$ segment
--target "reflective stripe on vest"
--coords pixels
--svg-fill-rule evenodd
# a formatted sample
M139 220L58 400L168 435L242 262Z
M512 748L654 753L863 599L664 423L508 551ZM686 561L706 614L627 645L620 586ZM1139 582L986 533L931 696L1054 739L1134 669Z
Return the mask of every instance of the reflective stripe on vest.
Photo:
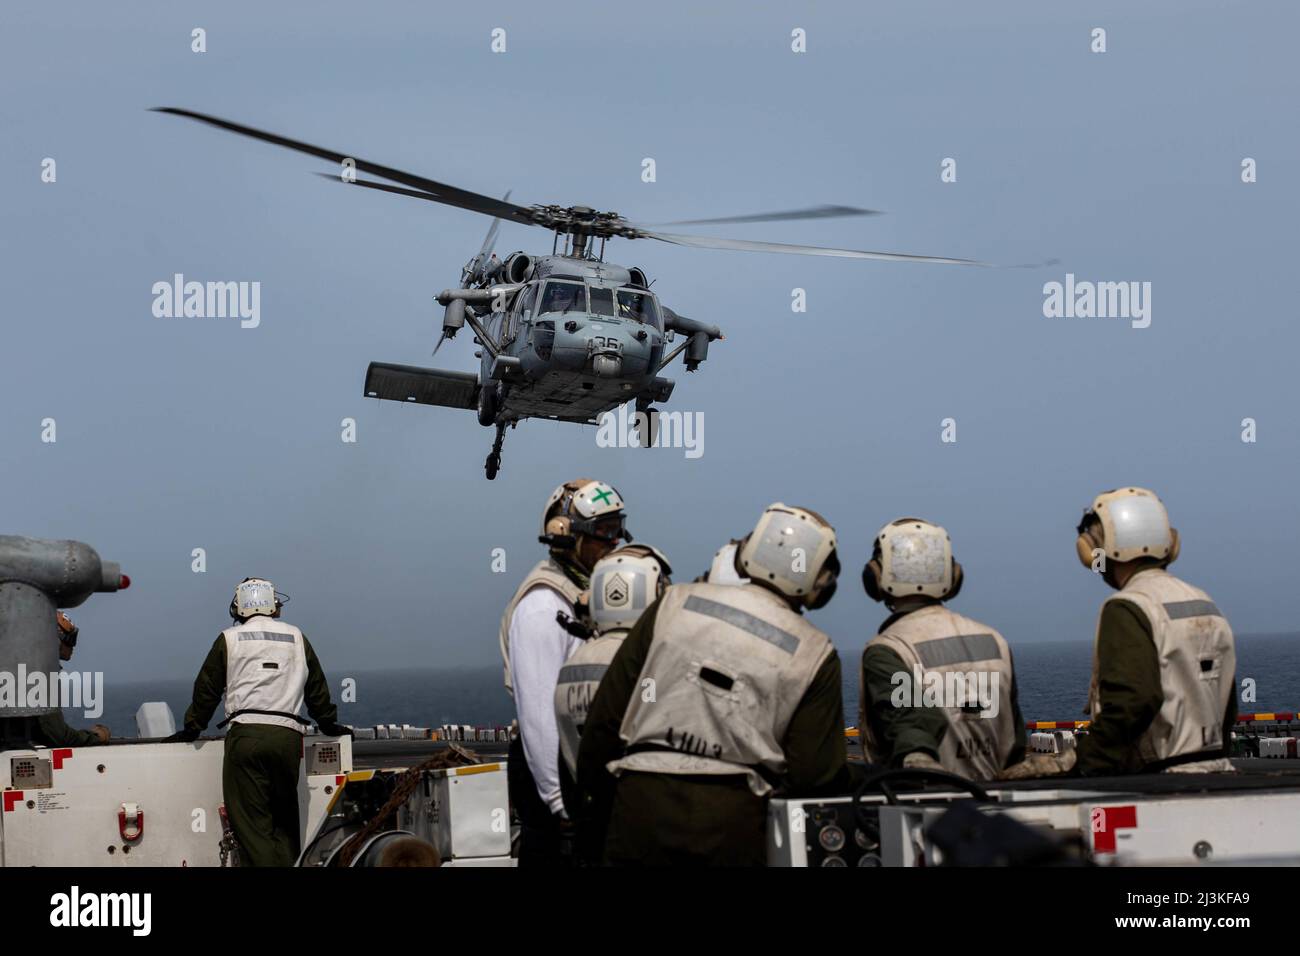
M628 632L622 629L584 642L569 658L559 672L554 701L561 754L575 780L578 750L582 731L600 682Z
M296 716L302 710L307 673L305 646L302 632L294 626L263 616L255 616L245 623L222 631L226 644L226 684L225 699L226 723L275 725L301 731L308 722Z
M1014 678L1009 648L999 632L937 604L906 613L868 643L887 647L901 658L913 696L912 706L925 706L928 700L925 688L943 680L943 695L936 695L948 725L940 742L938 758L945 770L973 779L992 779L1004 768L1018 737L1011 699ZM871 760L892 757L892 747L875 739L865 715L868 703L864 687L862 729L864 751ZM953 690L996 695L986 712L977 704L959 707L956 700L945 700L950 684ZM922 685L917 688L917 675L921 676Z
M533 568L519 586L505 609L499 628L499 644L503 662L504 687L513 697L513 687L509 651L509 627L517 606L525 595L536 587L544 586L556 590L571 606L582 593L582 588L572 581L559 564L548 557Z
M1150 624L1159 666L1163 703L1157 715L1137 742L1139 754L1147 764L1169 764L1199 754L1217 758L1223 749L1223 719L1234 689L1235 665L1235 641L1230 626L1208 594L1155 567L1138 573L1106 601L1127 601L1140 608ZM1095 645L1089 708L1095 720L1101 710L1096 689L1098 670Z
M754 584L726 585L698 583L670 586L658 606L650 649L619 731L628 748L627 756L608 765L611 772L636 771L676 774L745 775L752 791L762 797L787 768L781 743L793 715L817 673L834 650L828 638L773 593Z

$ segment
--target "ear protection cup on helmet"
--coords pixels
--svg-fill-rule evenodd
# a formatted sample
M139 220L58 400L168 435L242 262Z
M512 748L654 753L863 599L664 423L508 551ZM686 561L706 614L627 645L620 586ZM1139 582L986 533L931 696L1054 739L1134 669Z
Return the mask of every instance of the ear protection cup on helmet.
M1098 537L1098 533L1101 529L1101 524L1098 522L1081 525L1076 543L1076 553L1082 565L1091 571L1095 558L1093 552L1097 549L1103 549L1103 543Z
M806 607L812 610L824 607L830 600L836 591L841 566L836 552L832 550L822 567L814 583L813 592L816 596L812 601L806 603Z
M1177 529L1170 527L1171 543L1168 557L1165 560L1166 565L1171 563L1176 560L1180 552L1180 538Z
M882 570L879 558L873 556L863 568L862 581L865 592L873 601L882 602L886 597L880 583L880 577Z
M946 601L953 599L960 592L964 579L964 571L961 564L955 560L952 561L953 581L951 588L942 600Z

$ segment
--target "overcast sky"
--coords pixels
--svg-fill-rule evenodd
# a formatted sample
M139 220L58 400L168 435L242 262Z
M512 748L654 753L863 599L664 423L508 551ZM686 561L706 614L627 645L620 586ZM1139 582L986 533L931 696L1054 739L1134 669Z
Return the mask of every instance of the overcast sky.
M1239 633L1294 628L1297 432L1295 241L1297 215L1294 39L1300 19L1292 3L609 3L5 4L0 16L0 265L6 309L0 346L0 533L85 540L133 576L129 592L93 598L74 614L84 630L76 667L139 677L189 677L221 626L234 582L265 575L293 597L285 618L305 628L331 675L354 668L492 663L503 604L542 549L535 541L543 501L556 483L583 474L614 482L628 502L630 529L665 550L687 580L773 499L813 506L837 525L846 572L839 595L812 619L854 656L884 615L856 583L876 529L891 517L915 513L946 525L968 578L956 608L998 627L1014 643L1088 639L1106 587L1074 559L1074 523L1095 493L1125 483L1157 489L1184 539L1178 572L1210 591ZM727 332L695 375L675 365L674 409L704 414L704 452L597 448L595 428L530 421L508 435L501 477L486 483L481 465L493 437L470 413L363 399L367 361L427 364L442 314L432 300L477 249L490 221L473 213L335 185L310 175L329 164L148 110L162 104L201 110L524 203L583 203L649 222L837 203L884 209L878 218L706 228L713 234L1025 263L1056 257L1050 268L998 270L699 251L646 242L612 242L609 259L645 268L666 305ZM154 318L152 285L173 277L261 282L261 326L214 318ZM1044 317L1044 282L1078 280L1151 282L1151 326L1136 330L1127 319ZM497 249L550 251L549 234L506 223ZM474 369L468 333L441 350L438 365ZM1243 158L1257 160L1258 183L1242 183ZM492 549L506 549L507 573L491 573ZM806 289L807 313L791 312L792 289ZM206 29L207 53L191 52L193 28ZM943 159L956 159L957 182L940 182ZM191 571L193 548L206 549L207 573ZM941 442L942 419L956 419L956 443ZM357 442L341 441L342 419L356 419ZM492 29L506 30L506 53L491 52ZM807 53L791 52L793 29L806 30ZM1257 442L1242 442L1242 419L1256 419ZM56 160L56 183L40 181L44 158ZM1095 27L1106 29L1106 53L1091 52ZM644 158L655 159L657 182L641 181ZM56 420L57 442L41 441L45 418Z

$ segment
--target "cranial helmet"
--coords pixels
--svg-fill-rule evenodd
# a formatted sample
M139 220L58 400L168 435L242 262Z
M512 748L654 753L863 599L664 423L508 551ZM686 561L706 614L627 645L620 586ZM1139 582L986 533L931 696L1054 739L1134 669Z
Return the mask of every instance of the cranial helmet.
M569 550L575 547L578 535L598 538L609 541L632 540L624 524L624 505L622 497L612 485L599 481L581 478L563 484L553 491L544 509L539 540L555 550ZM596 524L611 515L620 517L616 531L610 532L597 532Z
M671 568L665 556L654 547L643 544L631 544L618 549L596 563L590 578L588 614L597 631L603 633L615 630L627 630L632 628L645 610L660 596L670 583Z
M817 512L777 502L765 508L752 532L741 542L738 563L739 570L754 583L767 587L812 609L823 607L833 595L840 566L837 554L835 530Z
M949 535L942 527L919 518L899 518L882 527L876 537L871 558L863 570L863 584L868 596L877 601L890 602L908 596L924 596L947 601L957 594L963 582L963 572L960 564L953 559Z
M247 578L236 586L229 612L232 618L247 619L256 615L274 616L282 605L271 582L258 578Z
M716 553L709 569L704 578L708 583L730 585L736 585L748 583L748 579L740 574L736 569L737 555L741 542L733 540L721 547Z
M1171 527L1165 507L1155 493L1144 488L1128 487L1109 491L1097 496L1089 508L1085 509L1083 518L1077 528L1076 550L1080 561L1090 569L1094 564L1094 550L1102 550L1107 560L1121 562L1148 557L1169 564L1178 557L1179 539L1176 529Z

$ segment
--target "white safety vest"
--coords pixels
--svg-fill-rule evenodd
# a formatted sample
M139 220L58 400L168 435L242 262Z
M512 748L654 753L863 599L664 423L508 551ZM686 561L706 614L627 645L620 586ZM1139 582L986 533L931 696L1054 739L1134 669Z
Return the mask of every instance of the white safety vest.
M1009 647L1000 632L936 603L903 615L867 644L886 647L902 658L912 691L911 706L939 706L949 724L939 746L938 759L945 770L971 779L992 780L1005 766L1018 737L1012 705L1013 671ZM869 760L878 759L889 750L874 739L866 714L860 721L864 752ZM996 695L996 714L983 710L978 702L979 694ZM867 707L865 687L860 698ZM963 694L966 706L956 706L962 698Z
M299 628L259 614L239 625L222 631L226 644L226 675L225 710L228 721L241 724L261 724L287 727L302 732L310 725L304 720L293 719L302 711L307 673L307 662L303 635Z
M601 680L629 632L619 628L588 640L578 647L565 663L559 672L554 700L561 753L573 779L577 778L577 756L582 732Z
M670 586L658 605L650 648L620 729L628 755L607 765L612 774L630 771L687 775L746 775L751 790L758 796L766 795L787 767L782 745L789 722L820 668L834 651L829 639L775 594L757 585L692 584Z
M509 629L515 610L524 596L536 587L549 587L561 594L571 606L584 591L570 578L556 561L548 557L533 568L519 586L506 608L501 621L499 632L499 641L503 664L504 686L513 698L513 688L509 649Z
M1207 593L1156 567L1138 573L1106 601L1127 601L1139 607L1150 624L1160 669L1160 681L1164 699L1161 709L1137 742L1140 757L1149 764L1206 752L1206 759L1222 756L1224 716L1235 687L1235 641L1230 626ZM1095 643L1089 705L1093 720L1099 715L1097 648Z

